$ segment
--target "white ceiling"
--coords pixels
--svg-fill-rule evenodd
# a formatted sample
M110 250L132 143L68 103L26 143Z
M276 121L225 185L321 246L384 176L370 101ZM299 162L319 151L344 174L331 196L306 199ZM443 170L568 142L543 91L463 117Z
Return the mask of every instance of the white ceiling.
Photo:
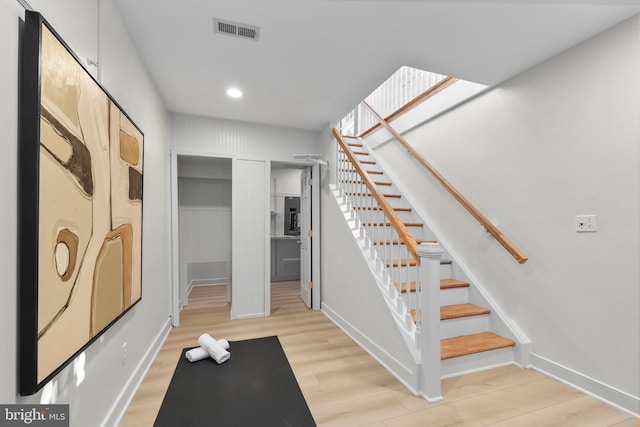
M330 122L341 118L399 67L406 65L490 85L503 81L617 23L640 12L640 0L497 0L493 1L377 0L153 0L114 0L169 110L176 112L315 130ZM213 17L261 27L259 42L213 33ZM230 86L239 86L246 94L240 99L229 99L224 92Z

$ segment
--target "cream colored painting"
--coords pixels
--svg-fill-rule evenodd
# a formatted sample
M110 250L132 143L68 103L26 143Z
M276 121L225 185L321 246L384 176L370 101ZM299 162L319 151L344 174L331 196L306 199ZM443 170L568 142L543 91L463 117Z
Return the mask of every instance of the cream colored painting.
M48 380L141 298L142 187L143 167L143 134L81 65L37 13L40 33L39 141L37 153L37 244L32 248L37 254L36 295L36 314L35 372L22 376L35 390ZM23 311L26 298L21 295L20 302ZM30 387L20 385L22 394ZM30 31L28 15L25 30ZM27 137L20 144L30 144Z

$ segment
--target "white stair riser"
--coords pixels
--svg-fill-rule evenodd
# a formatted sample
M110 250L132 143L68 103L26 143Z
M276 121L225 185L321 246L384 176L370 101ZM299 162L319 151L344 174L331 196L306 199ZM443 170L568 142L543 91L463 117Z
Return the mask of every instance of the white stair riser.
M444 320L440 322L440 334L442 339L478 333L489 331L489 315L479 315L477 316L472 316L460 318Z
M445 278L451 278L453 277L452 266L451 264L441 264L440 267L440 277L444 279Z
M469 355L443 360L441 363L441 378L448 378L467 374L471 372L490 369L495 367L502 366L509 364L513 364L514 356L514 347L508 347L499 349L477 353Z
M467 287L460 288L442 289L440 293L440 305L443 306L450 305L467 303L469 300L469 288Z
M451 289L445 289L441 290L440 295L440 305L442 306L459 304L463 304L468 302L468 288L455 288ZM403 299L409 308L416 308L416 303L417 293L413 292L402 294Z

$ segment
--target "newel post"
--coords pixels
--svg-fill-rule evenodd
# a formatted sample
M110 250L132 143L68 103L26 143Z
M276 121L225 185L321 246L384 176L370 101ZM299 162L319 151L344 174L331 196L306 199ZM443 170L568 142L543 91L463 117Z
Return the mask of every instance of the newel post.
M420 334L421 376L420 380L422 396L430 402L442 400L441 385L440 333L440 260L444 251L438 243L420 243L417 252L420 258L419 278L420 282L420 299L421 317Z

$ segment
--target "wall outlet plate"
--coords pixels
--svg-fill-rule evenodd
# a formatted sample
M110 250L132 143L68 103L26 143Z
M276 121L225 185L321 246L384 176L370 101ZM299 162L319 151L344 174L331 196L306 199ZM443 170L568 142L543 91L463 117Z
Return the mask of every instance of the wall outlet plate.
M597 226L596 215L576 215L575 220L576 232L597 232Z

